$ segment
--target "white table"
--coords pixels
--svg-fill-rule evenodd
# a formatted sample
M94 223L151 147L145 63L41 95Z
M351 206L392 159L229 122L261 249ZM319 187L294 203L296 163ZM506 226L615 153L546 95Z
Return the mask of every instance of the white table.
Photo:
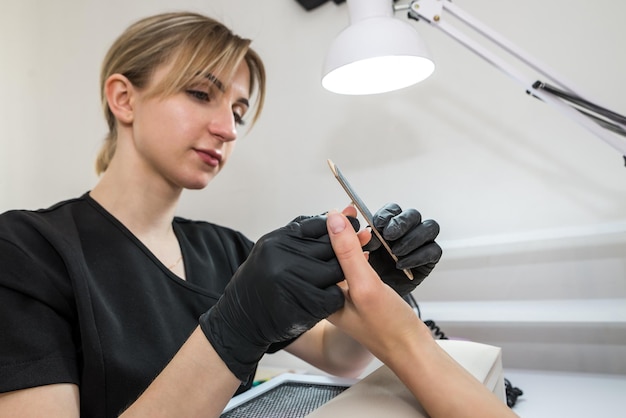
M626 375L609 375L529 370L511 369L504 369L504 377L510 381L512 385L521 389L524 393L518 400L513 410L523 418L550 418L559 417L576 418L581 417L616 418L625 416Z

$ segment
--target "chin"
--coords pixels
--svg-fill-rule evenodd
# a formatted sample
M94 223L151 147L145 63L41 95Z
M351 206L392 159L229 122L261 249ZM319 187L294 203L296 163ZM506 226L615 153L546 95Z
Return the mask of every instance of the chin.
M193 179L189 179L188 181L184 183L184 187L185 189L194 190L201 190L207 187L214 177L214 175L210 175L208 176L204 176L200 178Z
M210 182L210 180L206 180L208 181L198 182L189 182L186 184L184 184L184 188L190 190L201 190L207 187Z
M201 190L205 188L207 184L206 184L202 186L196 185L190 185L184 186L184 189L189 190Z
M179 183L183 188L191 190L201 190L207 187L211 181L215 178L220 171L221 166L218 169L216 166L214 170L198 171L193 171L189 172L184 176L179 178Z

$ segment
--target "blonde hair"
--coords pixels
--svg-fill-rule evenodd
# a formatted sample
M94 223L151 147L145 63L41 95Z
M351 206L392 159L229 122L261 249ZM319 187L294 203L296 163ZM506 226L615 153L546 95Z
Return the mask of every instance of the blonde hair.
M255 51L250 48L250 40L238 36L220 22L199 14L186 12L160 14L143 19L128 27L110 48L103 62L100 78L101 100L109 130L96 161L96 171L98 175L106 170L115 152L117 139L117 122L108 105L103 86L111 74L122 74L137 88L145 87L154 71L162 64L173 63L169 73L154 89L150 95L166 97L179 91L190 85L200 77L212 73L219 73L226 83L243 61L248 65L250 72L250 95L256 93L255 108L252 123L257 120L262 110L265 94L266 77L263 62Z

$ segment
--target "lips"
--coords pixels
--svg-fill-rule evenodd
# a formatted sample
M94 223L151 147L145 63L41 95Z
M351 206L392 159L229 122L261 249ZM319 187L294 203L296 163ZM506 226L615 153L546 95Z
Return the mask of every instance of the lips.
M218 167L222 159L222 155L220 151L214 150L194 149L202 161L209 165L213 167Z

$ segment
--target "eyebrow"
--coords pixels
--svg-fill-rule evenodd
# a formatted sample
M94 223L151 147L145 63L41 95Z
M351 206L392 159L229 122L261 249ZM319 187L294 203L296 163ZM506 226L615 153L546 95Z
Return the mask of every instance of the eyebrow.
M237 100L237 102L242 104L245 105L248 109L250 106L249 102L248 100L244 98L241 98Z
M220 91L224 92L225 90L224 84L214 75L210 73L207 73L205 77L213 83Z
M208 73L205 77L215 85L221 92L225 92L225 87L221 80L218 79L214 74ZM246 106L246 107L250 107L249 100L245 98L241 98L236 101L238 102Z

